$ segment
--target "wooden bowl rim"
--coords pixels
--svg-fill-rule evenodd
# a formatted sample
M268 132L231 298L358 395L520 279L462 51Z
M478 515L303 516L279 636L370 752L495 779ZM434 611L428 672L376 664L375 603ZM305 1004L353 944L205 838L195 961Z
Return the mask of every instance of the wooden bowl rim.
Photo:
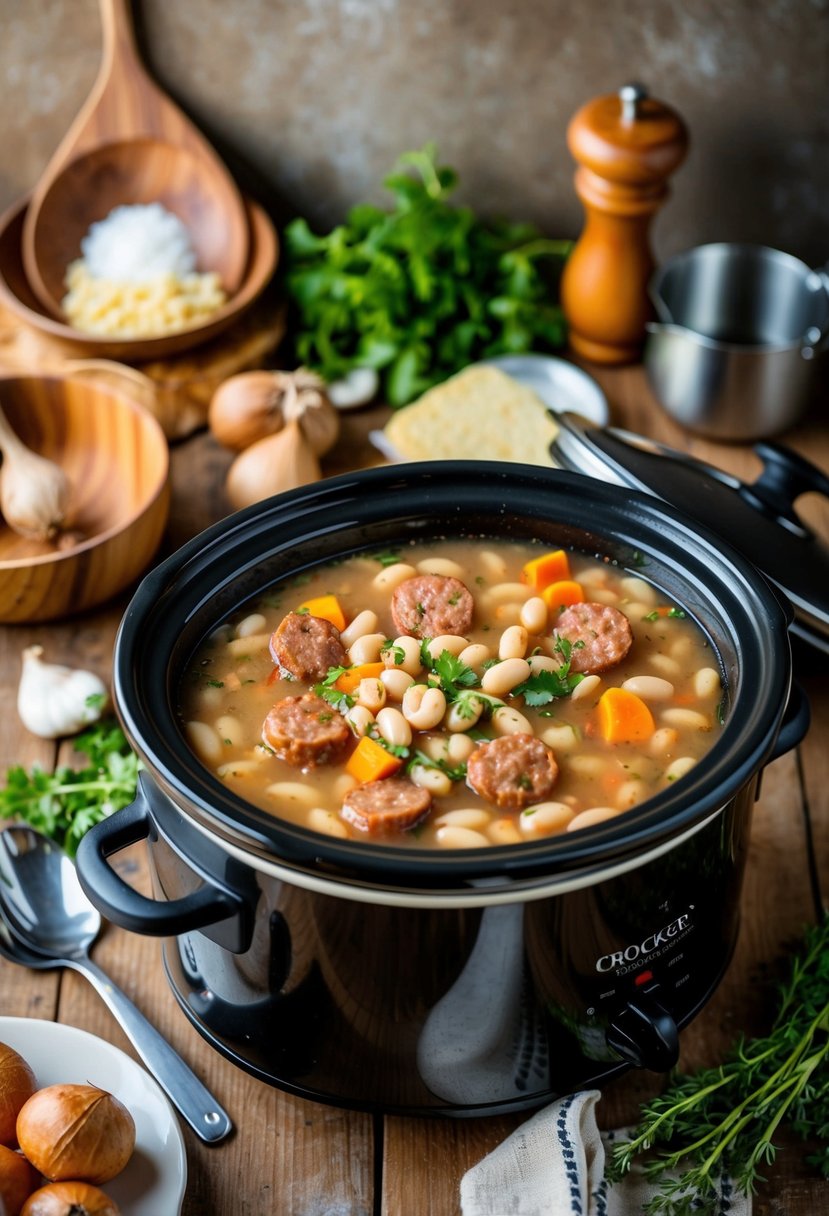
M124 391L87 382L86 387L114 400L119 408L126 408L139 418L140 423L161 443L161 461L159 474L141 506L122 522L95 535L66 550L15 559L0 559L0 572L17 570L72 561L90 551L100 547L129 530L153 508L166 491L170 472L170 452L166 437L160 424L146 408ZM9 381L43 383L83 381L83 373L62 375L58 374L48 375L16 374L12 372L0 372L0 388Z
M280 257L280 242L276 228L264 207L249 195L243 194L250 230L248 266L239 289L224 305L196 324L161 335L131 337L114 335L97 335L76 329L52 317L45 311L31 308L14 293L0 265L0 299L16 314L38 329L58 339L96 351L103 357L130 359L124 352L131 348L142 353L133 357L136 362L146 362L165 357L174 343L176 353L181 353L225 328L261 294L275 272ZM31 195L27 194L10 205L0 216L0 239L16 219L25 217Z

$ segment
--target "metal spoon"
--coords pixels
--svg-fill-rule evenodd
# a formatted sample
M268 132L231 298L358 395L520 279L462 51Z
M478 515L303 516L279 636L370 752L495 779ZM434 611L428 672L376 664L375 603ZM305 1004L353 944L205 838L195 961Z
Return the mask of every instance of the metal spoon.
M0 933L0 952L17 963L36 968L65 966L84 974L125 1031L142 1060L196 1134L207 1143L219 1142L233 1129L229 1116L174 1050L129 999L89 957L88 951L101 929L101 916L81 890L73 863L56 844L32 828L15 825L0 832L0 912L10 932Z

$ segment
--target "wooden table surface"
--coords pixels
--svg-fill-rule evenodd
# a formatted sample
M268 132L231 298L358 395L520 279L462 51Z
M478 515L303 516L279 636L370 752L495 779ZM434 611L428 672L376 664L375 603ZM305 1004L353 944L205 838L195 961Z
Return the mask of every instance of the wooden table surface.
M421 1120L348 1112L296 1099L247 1076L207 1046L179 1010L162 972L160 942L108 926L94 949L94 957L130 995L224 1103L237 1125L234 1135L221 1146L206 1148L185 1128L189 1178L182 1216L457 1216L458 1189L461 1176L528 1115L465 1121ZM829 685L826 662L804 662L798 675L812 702L813 725L801 747L767 767L754 819L738 949L722 986L683 1036L682 1065L690 1067L716 1063L739 1032L762 1033L768 1028L781 961L829 897ZM17 719L15 705L22 647L39 641L50 660L93 669L108 677L115 631L126 597L105 609L58 625L0 627L1 765L71 762L71 744L54 745L29 735ZM85 1029L134 1054L123 1033L84 979L70 972L35 973L0 960L0 1014L55 1020ZM230 457L203 431L173 447L173 506L164 551L169 552L222 514L222 482ZM614 422L684 448L748 478L755 477L760 466L750 448L708 444L690 437L661 412L648 392L641 367L594 372L608 394ZM812 1216L829 1211L829 1187L806 1163L803 1145L789 1139L755 1200L754 1212L766 1216ZM329 474L380 461L365 436L385 418L377 408L348 415L342 440L324 468ZM599 1108L602 1124L611 1127L634 1119L638 1102L659 1090L661 1078L633 1072L608 1086ZM815 417L785 436L785 442L829 472L829 430ZM829 538L829 503L806 501L810 520ZM147 883L143 845L132 850L138 884Z

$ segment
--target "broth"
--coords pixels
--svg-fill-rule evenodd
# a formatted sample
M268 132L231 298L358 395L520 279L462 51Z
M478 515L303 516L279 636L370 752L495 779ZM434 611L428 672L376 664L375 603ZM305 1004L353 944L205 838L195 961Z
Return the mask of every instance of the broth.
M272 586L255 603L220 626L194 656L181 692L180 709L186 738L201 760L241 797L279 817L333 836L422 847L457 848L514 843L570 831L617 816L683 777L715 743L722 718L723 690L716 656L702 630L650 582L613 564L577 553L549 553L539 544L462 539L401 546L395 553L356 556Z

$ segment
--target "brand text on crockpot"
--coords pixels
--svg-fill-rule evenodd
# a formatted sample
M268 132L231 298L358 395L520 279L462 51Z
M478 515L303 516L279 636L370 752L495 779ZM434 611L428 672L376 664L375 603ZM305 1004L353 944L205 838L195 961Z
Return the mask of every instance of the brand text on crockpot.
M602 956L596 963L596 970L601 973L630 964L646 956L650 956L660 952L660 948L683 933L689 926L691 912L686 912L639 943L629 945L622 951L618 951Z

